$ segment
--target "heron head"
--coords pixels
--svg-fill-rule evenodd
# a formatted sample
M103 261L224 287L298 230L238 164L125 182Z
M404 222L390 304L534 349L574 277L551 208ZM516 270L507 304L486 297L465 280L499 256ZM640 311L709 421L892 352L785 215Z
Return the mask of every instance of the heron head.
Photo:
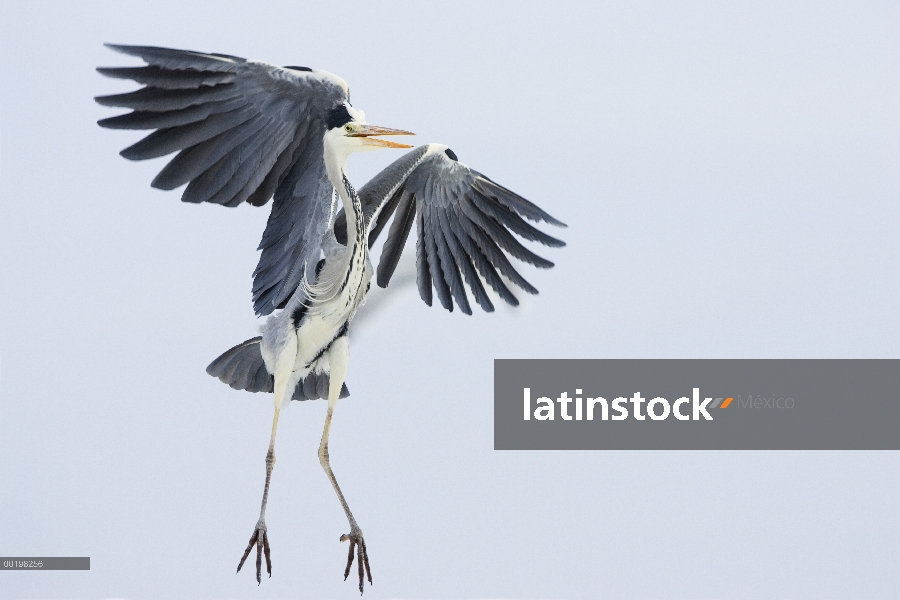
M375 150L385 148L412 148L412 146L379 139L373 136L408 135L415 135L407 131L377 126L366 123L364 113L346 104L340 104L328 112L326 120L327 131L325 136L326 142L336 150L347 155L355 152Z

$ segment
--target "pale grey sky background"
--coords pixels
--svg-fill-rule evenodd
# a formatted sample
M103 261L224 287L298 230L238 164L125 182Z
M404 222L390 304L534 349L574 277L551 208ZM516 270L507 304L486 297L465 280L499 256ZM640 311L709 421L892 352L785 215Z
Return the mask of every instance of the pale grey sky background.
M1 598L352 598L356 585L342 581L347 523L316 457L325 403L294 404L281 421L268 517L275 575L257 588L251 572L233 573L257 517L272 408L270 397L233 391L203 372L213 357L258 331L250 301L250 278L268 209L191 206L148 185L164 162L128 163L116 153L141 135L98 128L95 120L118 113L94 104L92 96L134 89L93 72L97 65L139 65L102 47L103 42L159 45L241 55L284 65L308 65L342 75L370 122L418 132L417 142L446 142L464 162L533 200L571 226L561 234L569 246L541 253L558 264L552 271L522 270L541 292L521 310L469 317L424 306L412 287L393 294L354 332L348 383L353 395L338 406L331 442L332 464L367 538L374 580L365 598L895 598L900 596L900 454L892 452L497 452L492 449L492 360L499 357L594 358L857 358L900 357L900 203L900 8L893 2L350 3L338 2L2 3L0 14L0 555L91 556L91 572L0 572ZM385 152L351 158L351 176L358 185L400 154Z

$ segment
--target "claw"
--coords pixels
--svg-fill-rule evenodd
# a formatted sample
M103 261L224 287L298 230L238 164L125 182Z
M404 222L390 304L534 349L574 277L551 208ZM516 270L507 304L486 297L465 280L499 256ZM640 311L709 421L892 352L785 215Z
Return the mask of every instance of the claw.
M359 589L362 596L364 589L364 582L366 578L371 586L372 580L365 543L361 533L343 534L340 539L341 542L350 541L347 564L345 569L344 580L348 577L354 558L354 548L356 551L356 556L358 568Z
M262 551L263 547L262 540L258 539L256 544L257 548L256 567L256 579L259 586L261 583L261 571ZM263 532L262 537L264 538L266 532Z
M368 581L371 586L372 584L372 580L367 553L364 541L360 544L362 545L362 558L365 566L365 570Z
M270 549L267 536L267 532L264 532L263 536L264 550L265 557L268 576L271 578L271 574L272 572L271 568Z
M258 524L251 537L237 568L239 573L255 544L257 549L256 566L256 578L258 585L261 584L262 557L265 553L266 567L269 577L271 577L271 567L270 550L267 536L267 532L263 523L262 527Z
M356 544L354 540L345 534L341 536L340 541L343 542L348 540L350 541L347 564L345 568L344 577L345 582L350 572L354 557L354 549Z
M259 532L256 528L253 534L251 537L247 547L241 559L237 568L237 572L239 573L244 563L253 547L257 541Z
M362 596L364 589L364 583L363 550L363 546L361 542L357 548L357 562L358 566L359 586L360 592Z

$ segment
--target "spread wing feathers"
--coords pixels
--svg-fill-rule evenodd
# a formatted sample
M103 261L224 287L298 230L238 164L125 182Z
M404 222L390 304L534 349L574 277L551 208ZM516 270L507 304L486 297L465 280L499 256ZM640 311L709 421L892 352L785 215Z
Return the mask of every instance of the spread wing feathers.
M234 389L255 392L274 393L274 377L267 371L259 346L261 338L255 337L228 350L206 367L209 375L216 377ZM327 399L329 386L329 373L325 371L317 372L313 371L297 384L291 400L304 400ZM340 394L341 399L350 395L345 383Z
M519 242L514 235L552 247L562 247L565 243L542 232L526 221L546 222L561 227L565 225L529 201L457 161L454 153L442 145L431 144L415 149L388 167L360 190L359 194L368 220L370 247L393 214L393 219L377 270L377 284L387 288L414 222L417 230L417 280L420 296L430 307L434 290L443 308L453 311L454 301L465 314L472 314L466 288L473 294L476 303L489 312L495 309L481 281L486 282L504 301L514 306L519 303L500 275L530 294L538 291L522 277L510 261L507 255L541 268L553 267L553 263L533 253ZM341 223L336 223L335 230L340 241Z
M144 59L146 67L98 68L102 75L133 80L146 86L134 92L96 97L101 105L130 108L133 112L98 121L104 128L156 130L120 153L126 158L139 161L177 153L150 185L168 191L188 183L181 200L194 203L207 202L233 207L246 202L260 207L274 195L275 203L259 248L263 252L254 275L253 297L256 314L267 315L285 302L300 281L305 270L314 266L319 257L319 243L332 215L332 187L325 173L322 151L325 112L347 99L346 83L323 71L289 69L232 56L152 47L109 45L111 49Z

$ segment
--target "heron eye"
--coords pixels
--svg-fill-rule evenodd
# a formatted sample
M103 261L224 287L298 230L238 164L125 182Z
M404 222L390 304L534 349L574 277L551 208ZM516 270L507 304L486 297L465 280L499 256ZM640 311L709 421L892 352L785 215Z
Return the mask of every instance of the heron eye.
M346 126L345 124L344 130L349 133L353 131L353 129L352 125L348 124Z

